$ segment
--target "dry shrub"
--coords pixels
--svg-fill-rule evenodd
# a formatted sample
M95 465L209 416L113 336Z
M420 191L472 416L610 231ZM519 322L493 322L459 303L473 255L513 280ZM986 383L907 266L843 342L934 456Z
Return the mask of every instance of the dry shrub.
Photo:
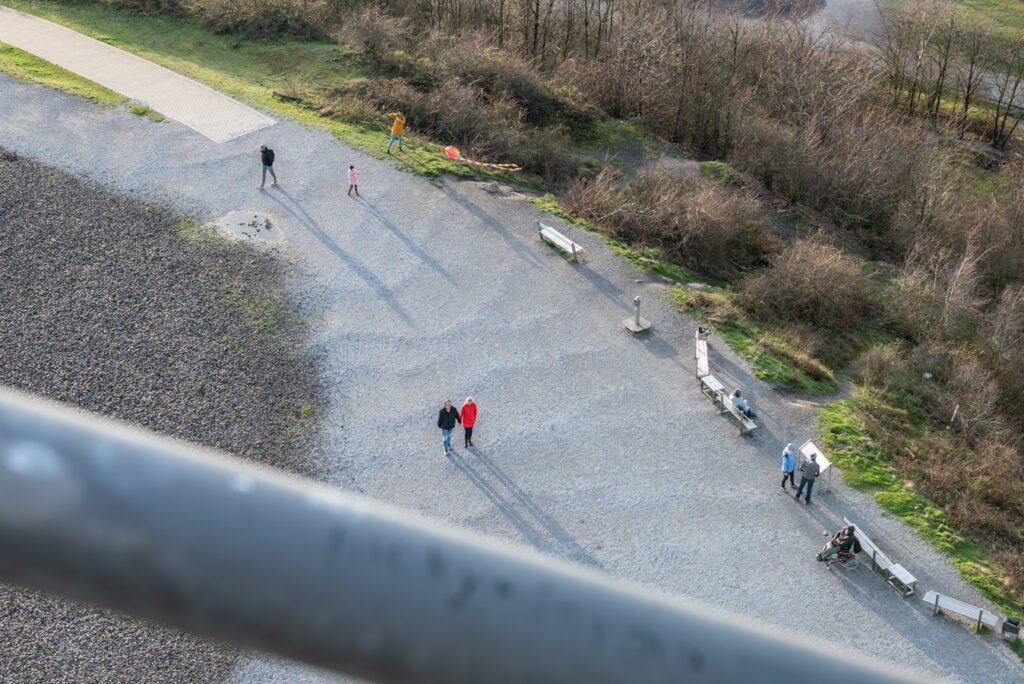
M411 23L409 19L393 15L380 6L375 4L366 6L343 18L341 29L334 34L339 41L354 45L373 62L379 66L387 53L404 48L411 35Z
M877 344L872 346L863 353L854 365L854 377L861 383L885 390L894 382L905 378L908 372L908 364L905 358L903 349L897 344Z
M766 271L745 283L743 305L761 320L779 320L794 323L804 323L833 330L849 329L870 312L873 305L872 291L859 263L835 247L810 240L802 240L787 248Z
M714 325L719 325L735 319L739 316L740 312L726 293L701 288L692 290L673 289L673 301L679 308L697 313L701 319L705 320Z
M745 191L697 178L683 178L663 173L644 173L624 188L611 174L603 173L593 180L577 180L566 192L566 202L574 212L631 244L659 248L667 259L716 278L727 278L739 271L765 262L766 257L776 246L764 227L757 201Z
M436 34L425 50L436 66L434 70L435 78L442 81L457 79L465 83L475 83L489 96L510 99L523 109L525 123L538 124L548 121L566 107L541 76L536 64L507 50L501 50L490 44L488 38L482 34L474 32L462 32L456 35Z
M181 0L114 0L112 4L118 9L124 9L137 12L141 14L150 15L161 13L184 14L188 10Z
M217 33L236 34L247 37L267 37L287 35L302 39L324 39L327 35L322 21L330 12L325 0L201 0L198 6L204 23Z

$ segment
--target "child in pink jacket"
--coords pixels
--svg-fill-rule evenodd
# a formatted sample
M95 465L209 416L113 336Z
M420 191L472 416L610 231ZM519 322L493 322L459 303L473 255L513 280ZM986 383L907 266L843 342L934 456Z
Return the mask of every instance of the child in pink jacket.
M348 178L350 186L348 192L350 197L354 188L357 197L359 196L358 187L358 178L359 172L355 169L354 165L350 165L348 172Z

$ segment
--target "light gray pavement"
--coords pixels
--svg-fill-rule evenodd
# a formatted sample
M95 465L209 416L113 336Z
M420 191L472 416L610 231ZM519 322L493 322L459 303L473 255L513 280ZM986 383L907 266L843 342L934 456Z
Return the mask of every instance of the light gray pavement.
M324 408L321 449L329 482L463 526L583 563L739 614L905 666L937 679L970 682L1020 682L1024 666L994 635L978 636L944 618L934 618L918 598L903 600L867 569L827 571L813 557L847 514L927 586L978 604L986 604L941 556L900 523L883 517L871 499L838 483L807 508L779 490L779 455L785 442L809 438L813 413L808 405L783 398L752 379L745 365L714 337L711 364L725 384L744 388L764 422L754 439L740 438L732 419L718 415L697 390L692 375L692 325L664 306L665 285L623 263L590 234L551 218L513 192L494 198L475 182L432 182L396 171L386 162L354 152L325 134L284 120L271 130L217 145L176 124L159 124L0 76L0 145L135 195L172 203L191 215L212 219L236 209L269 212L284 236L278 249L292 267L294 296L313 327L314 350L325 353L330 404ZM459 404L468 394L481 406L474 450L466 452L457 431L453 458L444 457L435 416L445 396ZM590 257L585 265L572 265L537 239L533 220L543 217L585 246ZM258 656L239 665L234 681L296 681L316 674ZM281 189L258 192L258 143L276 148ZM620 326L634 295L641 296L654 333L635 338ZM361 170L362 201L346 197L345 168L352 162Z
M219 143L272 125L276 122L267 115L191 79L129 53L51 22L0 5L0 41L36 55L45 60L81 75L111 90L141 103Z

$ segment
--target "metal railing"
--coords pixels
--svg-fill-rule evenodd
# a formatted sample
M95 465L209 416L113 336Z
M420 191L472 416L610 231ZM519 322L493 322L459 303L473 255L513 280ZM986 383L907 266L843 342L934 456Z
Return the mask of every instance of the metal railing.
M0 391L0 577L8 581L90 601L189 630L383 682L509 683L816 682L851 684L918 681L893 667L809 643L806 638L652 592L593 570L533 554L399 510L17 394Z

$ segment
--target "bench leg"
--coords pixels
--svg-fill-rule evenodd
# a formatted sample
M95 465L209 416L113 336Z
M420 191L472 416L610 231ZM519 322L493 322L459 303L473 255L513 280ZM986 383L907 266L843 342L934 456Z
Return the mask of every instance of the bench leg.
M979 610L979 613L976 626L976 633L980 634L980 630L982 626L982 624L983 610Z
M937 615L937 614L939 610L939 596L936 592L936 597L934 603L933 616Z

